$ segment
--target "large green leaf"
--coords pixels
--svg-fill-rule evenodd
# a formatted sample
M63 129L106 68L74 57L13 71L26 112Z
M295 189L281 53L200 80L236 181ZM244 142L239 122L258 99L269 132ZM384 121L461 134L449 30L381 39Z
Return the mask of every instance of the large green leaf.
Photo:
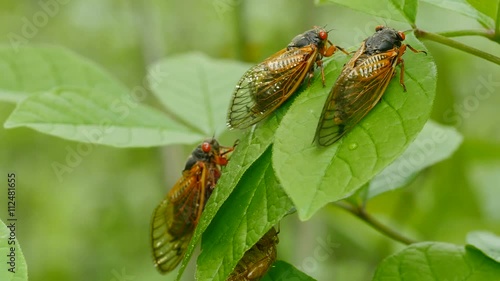
M195 134L170 119L159 111L131 100L130 96L114 94L97 89L66 87L62 87L40 94L30 96L19 103L16 108L5 123L5 128L28 127L44 133L71 140L96 144L102 144L120 147L142 147L164 145L175 143L192 143L207 136Z
M179 280L189 261L196 245L201 238L201 236L213 219L220 208L238 184L241 178L247 170L266 150L270 146L274 139L274 134L284 113L289 106L285 106L278 109L276 113L259 124L257 129L253 128L245 134L245 136L241 139L228 164L225 168L217 184L217 186L209 199L196 228L189 246L182 262L180 270L178 271L177 280Z
M303 272L299 270L292 265L284 261L278 260L274 264L270 270L260 281L283 281L287 280L302 281L315 281L315 279L307 275Z
M479 250L484 254L499 263L500 263L500 237L490 232L480 231L475 231L467 234L467 244Z
M385 281L389 280L394 281L412 280L427 281L454 280L475 281L500 280L500 264L488 258L478 251L460 246L447 243L435 242L426 242L411 245L398 253L387 258L380 264L373 279L375 281Z
M5 281L28 281L28 276L27 265L18 240L15 238L15 233L18 232L18 226L17 222L8 222L9 228L0 219L0 262L2 266L0 272L0 280ZM12 247L15 251L10 251Z
M414 177L418 173L425 168L450 157L454 151L458 148L462 141L462 137L458 131L453 127L440 125L432 121L428 121L415 140L410 145L401 156L388 166L379 174L370 181L367 198L371 198L385 192L393 190L404 186L410 182Z
M205 135L211 135L215 132L219 133L226 129L226 116L232 94L239 79L250 65L234 61L212 59L201 53L190 53L169 57L153 65L149 71L149 79L152 90L166 108L185 122ZM162 75L154 75L158 73Z
M75 86L87 88L100 88L109 91L127 93L126 87L115 79L94 63L64 48L44 46L40 47L24 47L14 48L6 45L0 47L0 91L0 100L7 101L18 102L31 94L47 91L55 87L62 86Z
M271 163L271 149L269 148L245 173L235 190L224 203L204 233L202 241L202 250L197 263L197 280L221 281L226 279L246 251L252 247L266 232L291 210L293 206L290 200L280 186L274 174Z
M465 0L421 0L423 1L436 6L439 7L457 12L468 17L475 19L482 25L487 28L492 29L495 27L493 19L487 16L476 9L472 6ZM487 0L482 2L488 2Z
M375 1L353 0L315 0L319 4L334 3L376 16L388 19L414 24L415 22L418 5L418 0L395 0Z
M324 89L319 78L296 99L283 119L276 133L273 154L273 164L279 180L297 208L300 219L304 220L309 218L320 208L330 202L342 199L353 193L377 174L398 157L415 138L428 120L435 94L436 80L436 68L432 56L409 52L404 55L405 63L405 83L407 87L406 94L398 83L399 75L399 66L396 76L389 85L381 101L354 129L335 144L327 148L319 147L312 142L319 117L329 90L347 59L334 58L325 68L328 85ZM410 34L407 38L408 43L419 50L425 47Z

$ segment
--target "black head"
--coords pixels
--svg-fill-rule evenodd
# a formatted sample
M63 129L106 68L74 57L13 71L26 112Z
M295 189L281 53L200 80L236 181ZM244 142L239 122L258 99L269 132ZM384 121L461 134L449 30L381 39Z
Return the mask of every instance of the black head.
M318 27L314 27L314 28L294 37L291 42L287 47L288 49L293 48L299 48L307 46L313 44L319 47L320 47L326 43L328 39L328 33L324 28Z
M405 38L404 33L396 30L392 28L383 26L377 26L375 34L369 37L365 41L366 51L364 52L370 55L378 53L382 53L392 49L396 47L400 47Z
M212 139L208 139L206 140L195 148L190 156L186 162L184 170L190 170L195 163L199 161L205 162L209 162L214 156L214 155L219 153L220 146L218 142L213 137Z

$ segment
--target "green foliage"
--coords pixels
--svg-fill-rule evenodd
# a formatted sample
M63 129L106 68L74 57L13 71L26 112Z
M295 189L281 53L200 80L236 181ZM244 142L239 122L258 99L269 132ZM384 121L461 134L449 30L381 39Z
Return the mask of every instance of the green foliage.
M367 199L372 198L382 193L403 187L411 182L419 172L428 167L450 157L456 150L462 142L462 137L455 128L441 125L429 120L426 124L415 140L410 145L403 154L388 166L380 173L370 181L368 190Z
M2 74L0 77L0 100L7 101L18 102L33 94L49 91L54 87L67 86L72 86L81 87L89 89L99 88L109 93L124 93L127 91L126 87L104 71L101 67L90 61L62 47L48 46L13 48L6 45L0 46L0 65Z
M261 281L280 281L284 280L305 281L316 281L314 279L297 269L292 265L284 261L279 260L274 263L274 265L267 274Z
M324 4L329 3L333 3L348 7L352 9L360 11L376 16L380 17L394 20L404 22L414 23L416 16L418 4L417 0L406 1L398 0L382 1L344 0L316 0L317 3Z
M500 4L498 1L493 1L473 0L468 0L467 2L471 5L478 11L488 16L492 19L496 19L498 15L498 8ZM499 24L498 20L497 22L497 26Z
M215 60L200 53L190 53L177 56L172 56L152 65L149 70L149 79L151 88L166 109L174 114L197 132L201 138L226 130L226 108L228 107L234 86L241 76L250 66L236 61Z
M31 96L21 101L4 125L5 128L28 127L44 133L72 140L83 142L109 145L119 147L142 147L194 142L201 137L188 130L183 126L153 108L138 103L129 96L121 94L116 94L95 88L57 87L46 92Z
M447 243L437 242L423 242L414 244L395 254L387 258L381 263L376 272L373 281L386 280L417 280L421 281L448 280L464 280L473 281L496 280L500 280L500 265L482 254L478 251Z
M475 231L467 234L467 245L475 248L481 251L485 255L489 257L499 263L500 263L500 237L490 232L480 231Z
M482 25L486 28L493 29L495 25L493 19L487 16L478 10L473 7L468 1L464 0L421 0L423 1L439 7L457 12L461 14L472 18L478 21ZM483 1L483 3L488 3L493 4L494 1Z
M11 231L4 222L0 220L0 261L2 265L2 270L0 270L0 280L9 281L28 281L28 274L26 261L17 238L12 240L8 239L11 237ZM13 265L8 264L11 262L10 257L11 253L15 254L15 261ZM8 268L12 268L14 272L9 271ZM11 250L12 247L16 250L13 252ZM10 243L14 240L14 244Z

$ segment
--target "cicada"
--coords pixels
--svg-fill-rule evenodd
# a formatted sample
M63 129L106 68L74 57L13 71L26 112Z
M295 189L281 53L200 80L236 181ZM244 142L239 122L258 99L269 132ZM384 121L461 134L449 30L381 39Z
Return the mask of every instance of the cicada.
M154 264L161 273L166 273L172 270L179 264L183 257L207 201L214 189L218 180L221 175L221 167L227 165L228 161L227 154L233 150L237 143L230 147L226 147L220 146L216 140L212 138L205 141L194 150L186 162L182 175L164 199L154 211L151 226L151 240L154 260Z
M259 64L254 66L247 71L239 81L233 94L227 117L227 124L229 128L235 128L244 129L260 121L268 116L294 93L302 82L308 77L311 78L314 72L314 62L321 70L321 75L324 83L324 75L322 65L322 58L332 56L334 52L338 49L347 54L342 48L334 45L328 39L328 33L325 29L318 27L313 28L293 38L290 44L285 48L276 53Z
M406 88L404 81L404 62L402 56L407 48L416 53L427 53L415 49L409 45L401 43L406 39L404 33L385 26L376 26L376 33L364 40L360 47L348 63L344 65L343 69L327 98L316 130L315 137L319 145L326 146L333 144L349 131L378 103L385 91L391 79L395 74L396 65L401 65L400 77L399 81L405 92Z
M231 274L226 281L253 281L260 280L267 272L275 261L277 256L276 245L279 241L276 230L272 227L255 245L246 252L241 260L240 260Z

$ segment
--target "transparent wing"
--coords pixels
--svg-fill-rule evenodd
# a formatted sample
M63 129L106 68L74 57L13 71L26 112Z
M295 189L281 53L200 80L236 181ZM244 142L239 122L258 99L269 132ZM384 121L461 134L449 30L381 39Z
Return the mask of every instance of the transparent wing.
M239 81L233 94L228 114L228 126L231 128L246 128L258 122L266 117L271 113L289 97L294 93L305 78L306 75L311 68L318 55L317 49L313 44L305 47L288 50L284 49L257 65L248 70Z
M205 203L206 181L207 172L204 163L199 162L190 170L184 172L182 177L174 186L167 196L156 209L153 215L151 226L151 240L155 265L161 273L166 273L174 269L181 261L192 237L195 228L202 211Z
M343 135L349 131L378 103L394 74L395 68L399 57L397 48L385 53L368 56L363 55L364 45L360 49L346 65L327 98L316 132L315 138L320 145L327 146L332 144L340 139Z

